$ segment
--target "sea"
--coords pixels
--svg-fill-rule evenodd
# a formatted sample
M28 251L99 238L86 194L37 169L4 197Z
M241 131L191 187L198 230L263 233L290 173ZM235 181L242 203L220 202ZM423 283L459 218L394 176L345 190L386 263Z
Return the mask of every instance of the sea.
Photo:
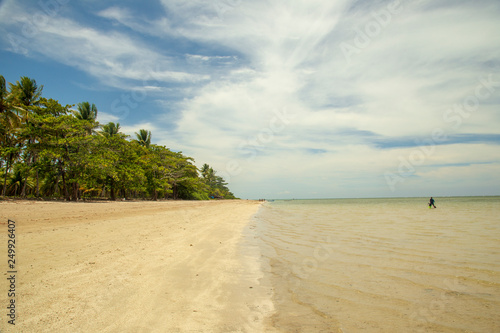
M253 234L259 248L263 273L262 280L269 284L274 309L265 320L266 329L290 332L500 332L500 197L436 197L435 209L428 206L429 198L334 199L328 200L277 200L263 204L253 221Z

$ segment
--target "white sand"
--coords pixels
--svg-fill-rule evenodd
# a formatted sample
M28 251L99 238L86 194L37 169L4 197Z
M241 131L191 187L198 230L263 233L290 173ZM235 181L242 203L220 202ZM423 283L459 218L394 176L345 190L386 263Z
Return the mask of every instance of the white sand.
M0 240L3 276L7 275L7 218L16 220L17 271L16 290L16 328L7 323L8 282L5 277L0 284L0 299L4 314L0 318L0 332L260 332L264 319L272 310L271 289L261 278L258 255L246 242L243 231L250 226L250 217L258 211L259 202L250 201L71 203L13 201L0 203Z

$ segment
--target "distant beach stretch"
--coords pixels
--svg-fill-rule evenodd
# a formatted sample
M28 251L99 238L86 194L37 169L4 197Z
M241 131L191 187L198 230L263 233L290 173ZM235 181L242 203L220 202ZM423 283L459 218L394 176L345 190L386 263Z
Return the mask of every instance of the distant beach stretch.
M63 331L88 332L427 332L497 332L500 328L500 263L500 197L472 197L467 198L439 198L439 210L428 210L428 198L388 199L282 200L264 202L240 200L224 201L199 201L68 203L18 201L0 202L0 216L3 227L0 242L7 245L7 219L15 220L17 233L16 332ZM8 317L4 316L0 323L0 332L11 332ZM10 281L1 278L0 291L6 297Z

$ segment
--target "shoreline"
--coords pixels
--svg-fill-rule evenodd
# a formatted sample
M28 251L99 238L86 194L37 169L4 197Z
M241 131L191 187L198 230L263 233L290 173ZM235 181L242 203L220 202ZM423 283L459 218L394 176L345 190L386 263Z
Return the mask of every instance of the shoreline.
M85 203L41 201L0 201L0 215L2 226L9 218L16 221L16 240L18 265L16 330L31 331L72 331L77 330L111 332L125 331L146 332L165 332L205 331L220 332L234 331L259 332L267 315L273 310L271 289L262 276L260 253L252 239L252 222L262 202L243 200L223 201L103 202ZM8 280L3 279L0 288L3 302L7 301ZM9 330L8 317L4 315L0 323L1 331ZM0 234L1 244L7 244L7 226Z
M252 287L251 291L249 307L251 311L242 332L279 332L272 324L271 317L275 314L276 308L274 303L276 295L275 291L277 287L273 283L270 261L264 250L264 244L260 230L261 226L257 217L264 205L260 205L259 211L254 214L249 222L243 230L243 236L240 242L239 248L242 254L242 262L245 267L246 275Z

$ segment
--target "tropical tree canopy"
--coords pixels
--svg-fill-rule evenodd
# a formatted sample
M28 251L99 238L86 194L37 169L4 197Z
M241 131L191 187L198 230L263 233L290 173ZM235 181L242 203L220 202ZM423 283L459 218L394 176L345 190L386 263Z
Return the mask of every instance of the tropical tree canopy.
M97 107L89 102L77 103L77 109L73 111L73 105L62 105L56 100L42 97L43 86L38 86L35 80L24 76L14 84L9 83L8 88L4 77L0 75L0 143L1 196L18 197L50 197L76 201L87 198L99 198L115 200L119 198L164 199L188 199L205 200L211 198L234 198L223 179L206 163L200 171L195 165L192 158L151 142L151 131L143 129L136 133L134 140L120 132L120 124L111 122L100 126L97 120Z

